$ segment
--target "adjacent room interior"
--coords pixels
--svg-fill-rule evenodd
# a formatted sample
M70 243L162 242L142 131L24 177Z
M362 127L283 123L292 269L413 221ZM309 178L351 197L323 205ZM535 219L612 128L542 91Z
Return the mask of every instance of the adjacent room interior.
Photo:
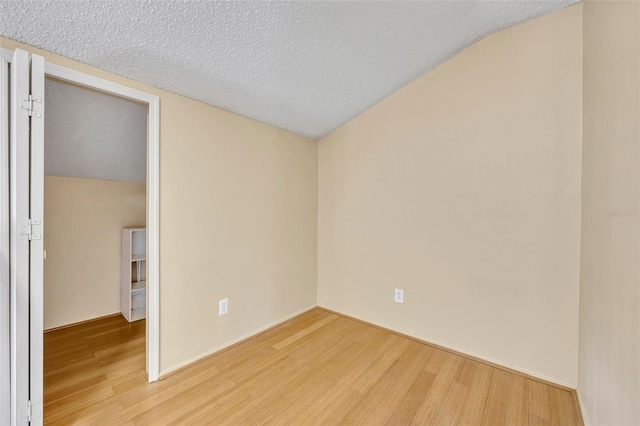
M45 117L45 208L47 251L47 261L45 265L45 331L121 312L121 298L122 228L144 227L146 222L146 145L147 107L134 102L48 78L45 85L48 113ZM145 247L138 249L144 254Z
M44 397L48 406L59 406L75 399L111 368L139 373L145 369L146 265L146 218L147 106L125 99L53 79L48 77L45 82L46 113L45 120L45 188L44 199L46 254L44 274ZM113 351L113 347L119 344L128 349ZM77 392L68 392L68 385L76 386ZM83 385L78 385L76 377L84 377Z
M332 104L320 93L298 110L286 102L307 92L291 93L304 79L277 80L296 61L284 64L259 55L275 55L259 36L251 64L277 83L247 96L249 106L234 103L243 89L256 88L251 68L229 63L242 48L229 48L219 61L238 73L228 79L204 73L193 51L160 60L146 45L107 53L116 36L91 39L88 56L9 27L0 39L2 49L23 49L42 56L49 62L160 97L160 381L148 383L143 362L142 321L127 323L115 316L90 323L88 338L100 343L72 359L78 370L62 369L45 404L45 421L151 424L640 424L640 2L555 2L526 18L478 35L459 33L468 43L439 56L433 64L330 129L322 126L346 111L350 99L364 98L373 88L360 83L371 73L392 73L394 66L382 61L358 62L352 48L325 57L310 49L316 33L303 32L282 48L301 57L314 56L328 81L337 63L360 76L343 89L344 101ZM118 174L139 171L139 166L109 165L103 175L91 175L106 164L99 153L97 163L72 176L52 170L47 178L45 249L46 329L118 313L122 303L122 270L134 286L145 277L144 265L122 269L122 228L145 226L144 182ZM416 40L411 56L423 51L418 31L375 38L376 26L350 31L347 18L317 2L290 15L284 2L248 14L238 5L217 14L212 38L230 43L235 30L269 34L270 13L299 22L321 15L320 22L342 22L337 37L366 44L359 31L392 50L382 39ZM485 23L500 19L490 13L497 1L471 7ZM163 79L162 67L212 84ZM393 20L389 4L380 4L378 27ZM441 2L430 7L453 7L463 15L473 3ZM110 221L110 232L98 235L92 216ZM115 162L129 161L128 144L113 150ZM84 137L68 152L92 155ZM103 241L114 256L89 259ZM77 375L83 363L100 365L88 375ZM109 281L109 291L87 286L104 279ZM96 198L110 194L119 200L101 205ZM413 15L421 13L419 3L405 3ZM96 133L107 136L118 134L113 125ZM49 283L60 281L70 286L55 292ZM68 13L64 6L53 6L49 13ZM158 17L149 11L149 29ZM116 339L102 339L112 330Z

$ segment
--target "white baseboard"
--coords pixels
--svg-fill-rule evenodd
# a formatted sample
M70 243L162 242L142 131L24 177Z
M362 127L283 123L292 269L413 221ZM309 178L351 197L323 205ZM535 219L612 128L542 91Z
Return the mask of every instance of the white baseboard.
M161 372L160 377L164 377L176 371L201 360L231 346L287 321L318 306L319 305L311 305L244 335L217 347ZM431 344L480 360L518 372L534 378L540 379L546 382L553 383L569 389L576 389L575 385L562 382L531 371L485 357L448 345L433 341L424 340L416 336L413 337L425 342L427 344ZM579 392L577 392L579 402L585 425L589 425L584 409L584 405ZM386 326L365 320L361 320L377 326L409 336L408 334L398 330L394 330ZM342 314L353 318L357 318L348 314L344 313ZM336 312L340 312L329 308L324 308Z
M233 345L250 338L264 331L281 324L318 306L314 304L304 308L298 311L277 320L251 332L225 343L197 356L161 372L160 375L160 379L174 372L199 361Z
M80 325L95 321L96 321L120 315L122 314L120 310L112 313L96 316L92 316L88 318L80 320L76 320L62 324L57 325L53 326L49 326L43 330L44 333L51 332Z
M558 385L562 387L575 390L576 389L576 385L560 381L526 369L495 360L485 356L481 356L449 345L445 345L437 342L432 342L433 344L459 353L465 355L497 365L513 371L518 372L530 377L539 379L549 383Z
M547 377L538 373L534 372L515 366L467 351L448 344L444 344L440 342L432 340L427 340L387 326L351 315L334 309L318 305L320 308L329 310L342 315L397 333L412 338L416 339L427 344L429 344L466 356L517 372L518 372L530 377L539 379L550 384L555 384L568 389L574 390L578 387L574 384L566 383L553 378Z

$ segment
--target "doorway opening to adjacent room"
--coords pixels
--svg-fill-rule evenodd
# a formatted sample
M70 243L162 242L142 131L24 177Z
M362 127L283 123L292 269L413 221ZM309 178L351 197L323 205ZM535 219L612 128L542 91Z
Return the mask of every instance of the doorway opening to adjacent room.
M3 330L2 341L9 349L8 359L3 361L0 371L4 383L11 383L10 388L1 388L0 393L9 395L10 407L2 407L2 418L17 424L42 424L43 369L44 353L42 346L44 323L43 257L46 253L42 243L47 233L47 225L43 218L45 167L44 123L48 106L45 94L45 74L48 79L47 84L71 85L75 88L113 99L120 98L139 103L145 110L142 126L146 133L143 155L146 166L146 191L142 190L146 212L142 214L146 227L143 245L146 265L139 264L141 259L134 260L135 279L137 302L146 299L146 322L142 328L142 338L146 337L146 348L142 348L146 359L146 381L152 382L159 378L159 296L158 292L159 256L159 98L141 91L46 62L43 57L17 49L13 51L0 49L2 59L1 78L0 133L2 169L8 172L0 175L2 202L2 218L12 218L1 223L9 232L3 233L0 239L0 258L7 263L8 286L2 286L3 296L7 296L7 318L2 317ZM66 231L68 237L82 228L75 221ZM62 252L54 247L49 253L50 258ZM145 281L145 294L141 297L141 281ZM97 217L83 217L90 225ZM83 249L89 251L93 246L89 241ZM85 276L85 283L98 277ZM117 276L121 275L119 264L116 264ZM92 149L82 145L75 150ZM116 230L121 239L122 228ZM144 376L144 365L139 372ZM57 324L47 324L55 329Z
M146 203L147 127L148 105L47 77L45 81L46 112L44 119L44 245L45 254L43 289L44 362L43 377L44 414L47 421L64 421L63 413L55 409L70 399L84 404L82 396L105 383L95 378L120 379L125 376L144 381L145 360L146 276ZM94 380L82 380L78 386L78 377L89 377Z

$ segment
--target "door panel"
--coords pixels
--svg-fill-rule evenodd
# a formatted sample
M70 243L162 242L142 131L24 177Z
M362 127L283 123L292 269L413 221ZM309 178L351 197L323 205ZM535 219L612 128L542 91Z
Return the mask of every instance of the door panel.
M28 53L16 48L10 67L10 94L9 113L10 117L9 156L10 263L9 267L10 297L10 346L11 378L10 382L11 404L11 423L19 425L42 425L43 337L43 244L42 235L44 164L44 58L33 54L30 63Z
M4 59L0 57L0 349L0 425L11 424L10 363L10 306L9 299L10 295L9 284L9 179L9 72L9 63Z
M31 56L31 91L32 101L31 106L33 110L30 122L30 216L31 220L30 257L30 345L29 349L30 365L30 390L31 412L31 425L41 425L43 420L42 412L43 380L43 312L44 308L43 281L43 266L44 216L43 212L44 194L44 108L45 62L43 57L36 55Z
M28 235L29 203L29 164L30 160L29 111L22 108L22 104L29 98L29 60L27 52L17 49L14 54L11 64L10 93L10 220L11 224L10 243L10 288L11 332L11 412L11 424L28 425L29 377L29 241Z

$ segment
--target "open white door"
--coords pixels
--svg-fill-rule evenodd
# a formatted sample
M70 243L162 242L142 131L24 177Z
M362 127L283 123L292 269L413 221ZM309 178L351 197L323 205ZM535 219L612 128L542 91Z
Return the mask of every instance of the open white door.
M28 52L16 49L11 63L10 94L10 253L11 365L11 423L19 425L42 424L42 394L43 324L42 317L43 247L42 242L43 156L44 59L34 54L30 64Z
M10 309L9 298L10 294L9 283L9 170L9 64L6 59L0 57L0 424L11 424L11 415L10 378L11 374L10 353Z
M21 108L20 101L29 97L29 60L27 52L16 50L11 63L10 128L10 287L11 335L11 372L12 424L22 425L28 424L29 378L29 235L21 235L21 231L29 219L29 112Z

